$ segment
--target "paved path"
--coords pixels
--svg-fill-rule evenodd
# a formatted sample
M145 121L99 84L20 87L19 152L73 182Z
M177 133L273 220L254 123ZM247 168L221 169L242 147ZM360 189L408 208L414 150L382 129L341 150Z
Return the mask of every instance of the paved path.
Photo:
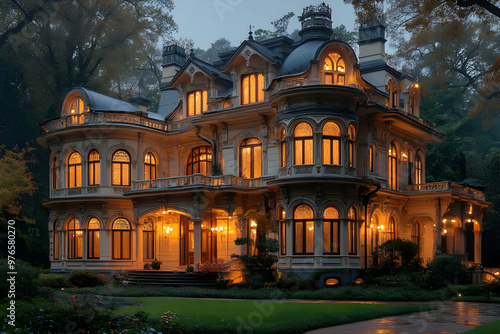
M413 333L438 334L447 333L462 333L485 323L500 319L500 304L473 303L455 302L428 302L427 305L434 305L439 308L436 310L391 317L382 318L326 328L316 330L305 333L308 334L335 334L339 333L360 334L392 334L396 333L400 334ZM409 301L407 304L416 304Z

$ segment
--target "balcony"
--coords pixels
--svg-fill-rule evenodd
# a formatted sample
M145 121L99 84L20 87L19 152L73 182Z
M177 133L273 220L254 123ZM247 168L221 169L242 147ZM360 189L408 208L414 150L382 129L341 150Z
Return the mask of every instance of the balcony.
M477 200L485 201L485 196L483 192L475 189L447 181L439 182L421 184L407 185L405 190L408 192L430 192L449 191L473 198Z
M131 187L113 186L88 186L86 187L80 187L68 188L54 189L50 191L50 198L80 197L81 196L95 196L106 197L110 196L112 197L121 196L125 192L129 191Z
M234 187L250 189L257 189L266 186L265 181L261 178L250 179L237 177L232 175L214 176L208 176L201 174L195 174L193 175L164 178L149 180L132 181L132 187L131 191L138 191L147 189L152 190L176 189L181 187L200 186L204 186L217 188L228 187Z
M81 125L87 125L103 123L117 123L137 125L159 130L167 130L167 125L164 121L150 119L136 114L104 113L84 113L86 114L63 116L60 118L50 121L42 125L45 132L48 132L70 127Z

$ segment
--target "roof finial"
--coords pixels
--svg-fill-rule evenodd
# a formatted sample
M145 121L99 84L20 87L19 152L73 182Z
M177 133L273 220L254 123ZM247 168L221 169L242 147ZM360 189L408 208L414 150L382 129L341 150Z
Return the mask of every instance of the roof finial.
M250 24L249 29L250 29L249 31L249 35L248 39L249 41L253 41L254 40L253 36L252 27Z

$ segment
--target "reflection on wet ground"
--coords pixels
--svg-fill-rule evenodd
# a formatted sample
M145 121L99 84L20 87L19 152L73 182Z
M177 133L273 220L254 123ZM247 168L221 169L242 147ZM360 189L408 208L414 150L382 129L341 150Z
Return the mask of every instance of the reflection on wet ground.
M462 333L483 324L500 319L500 304L473 303L457 302L443 302L436 301L425 303L407 303L410 304L423 304L437 306L437 310L383 318L326 328L308 332L307 334L335 334L339 333L360 334L398 334L415 333L430 334L453 333Z

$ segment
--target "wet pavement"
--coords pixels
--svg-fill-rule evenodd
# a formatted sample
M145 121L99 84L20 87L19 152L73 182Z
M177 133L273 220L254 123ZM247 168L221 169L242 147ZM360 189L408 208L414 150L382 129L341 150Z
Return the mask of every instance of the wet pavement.
M438 302L419 303L415 303L409 302L404 304L430 305L437 306L436 310L382 318L348 324L320 329L308 332L305 334L335 334L339 333L360 334L391 334L396 333L400 334L407 333L437 334L446 333L462 333L483 324L500 319L500 304L473 303L457 302Z

